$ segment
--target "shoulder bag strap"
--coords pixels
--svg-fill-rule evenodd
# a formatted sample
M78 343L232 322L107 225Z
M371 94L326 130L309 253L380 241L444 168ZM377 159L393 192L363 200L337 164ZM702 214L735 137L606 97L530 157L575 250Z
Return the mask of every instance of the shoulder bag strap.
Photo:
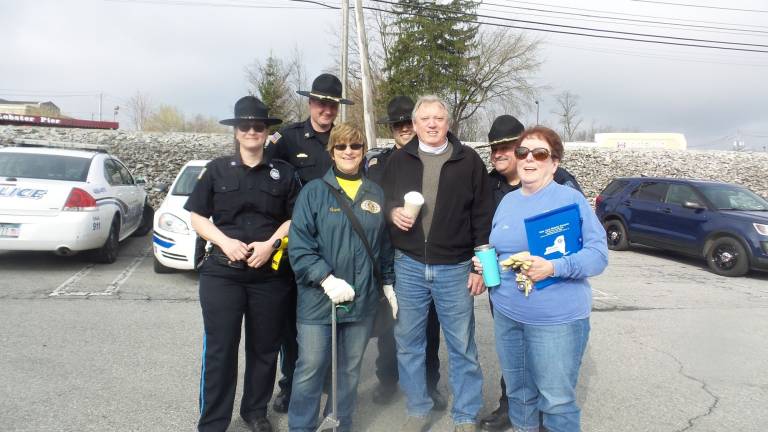
M326 185L335 197L341 208L351 223L354 230L361 240L372 263L374 275L379 283L383 283L379 267L375 259L370 245L357 218L354 216L353 212L346 199L342 196L340 192L329 183L324 181Z

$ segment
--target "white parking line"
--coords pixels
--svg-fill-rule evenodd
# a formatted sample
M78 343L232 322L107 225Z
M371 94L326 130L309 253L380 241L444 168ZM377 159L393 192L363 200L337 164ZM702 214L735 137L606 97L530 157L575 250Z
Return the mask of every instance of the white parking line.
M48 295L52 297L63 295L71 295L66 290L87 275L91 271L94 266L93 264L90 264L85 267L69 278L53 291Z
M112 295L119 291L120 286L126 282L127 280L146 257L152 252L152 248L147 248L135 258L133 262L120 274L109 284L106 290L102 293L98 293L98 295Z
M138 255L112 282L108 285L104 291L86 292L88 291L66 291L87 275L93 269L94 265L90 264L68 279L53 291L49 296L111 296L118 292L120 288L129 278L147 256L152 252L152 248L147 248Z

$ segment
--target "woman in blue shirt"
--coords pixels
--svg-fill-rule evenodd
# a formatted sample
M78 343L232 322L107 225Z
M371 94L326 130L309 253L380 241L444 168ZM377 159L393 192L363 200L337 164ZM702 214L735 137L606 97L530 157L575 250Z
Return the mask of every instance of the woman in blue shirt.
M494 316L496 347L507 388L510 421L519 431L538 432L541 412L544 426L549 432L571 432L580 430L580 409L577 405L575 391L582 357L586 347L590 329L589 318L592 301L591 289L587 278L601 273L607 265L607 249L605 232L584 196L572 188L558 184L552 180L563 154L562 140L553 130L543 127L534 127L525 131L518 140L514 152L522 188L506 195L499 205L493 219L490 240L502 261L515 253L529 250L524 219L576 203L580 213L583 247L579 251L551 260L536 256L530 256L531 266L522 272L535 282L551 277L560 279L543 289L535 289L527 296L519 289L514 272L502 272L502 284L489 292L496 311ZM481 272L479 262L475 259L475 268Z

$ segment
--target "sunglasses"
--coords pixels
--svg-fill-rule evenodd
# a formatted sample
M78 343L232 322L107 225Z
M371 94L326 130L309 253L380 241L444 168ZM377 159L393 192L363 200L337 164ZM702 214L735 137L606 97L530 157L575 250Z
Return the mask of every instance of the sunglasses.
M353 144L334 144L333 148L338 151L346 151L347 147L351 148L351 149L356 151L364 149L363 148L363 144L359 143L355 143Z
M514 151L514 155L518 160L522 160L526 159L529 153L532 154L534 160L539 161L544 161L550 157L551 153L548 149L544 148L538 148L530 149L526 147L517 147Z
M398 122L391 124L391 128L395 130L399 130L406 127L412 127L412 122L409 120L405 121Z
M237 124L237 129L242 132L246 133L252 129L258 133L264 132L267 128L266 124L259 122L241 122Z

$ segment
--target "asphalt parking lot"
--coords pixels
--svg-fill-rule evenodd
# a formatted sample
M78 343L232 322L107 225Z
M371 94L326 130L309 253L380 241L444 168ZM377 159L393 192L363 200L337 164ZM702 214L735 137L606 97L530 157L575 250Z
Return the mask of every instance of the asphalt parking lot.
M3 431L193 431L196 421L202 324L197 299L196 277L193 273L153 274L149 237L130 239L122 245L120 258L113 265L93 265L80 257L57 257L51 254L0 252L0 415ZM626 252L611 252L609 270L592 281L595 298L591 337L581 373L579 397L583 407L583 431L765 431L768 420L768 274L756 274L729 280L706 271L705 263L649 249L636 249ZM397 431L405 416L403 397L383 409L370 401L376 383L373 366L376 352L375 343L367 351L360 388L357 424L360 431ZM495 408L499 377L486 295L476 298L478 345L485 378L483 415ZM449 413L440 413L434 431L452 431ZM277 430L287 431L286 416L269 413ZM448 395L447 356L442 352L442 388ZM235 415L229 431L247 431L243 422Z

